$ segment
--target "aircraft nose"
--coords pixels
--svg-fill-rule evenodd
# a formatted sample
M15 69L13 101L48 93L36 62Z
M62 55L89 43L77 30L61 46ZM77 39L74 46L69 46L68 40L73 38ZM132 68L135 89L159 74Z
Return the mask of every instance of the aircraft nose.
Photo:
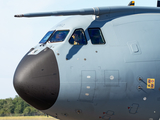
M22 99L23 99L31 105L36 108L40 110L45 110L49 108L56 102L59 92L60 83L59 76L59 72L56 58L54 53L51 49L47 48L36 55L28 55L26 54L19 64L14 75L14 79L13 81L14 87L17 92Z

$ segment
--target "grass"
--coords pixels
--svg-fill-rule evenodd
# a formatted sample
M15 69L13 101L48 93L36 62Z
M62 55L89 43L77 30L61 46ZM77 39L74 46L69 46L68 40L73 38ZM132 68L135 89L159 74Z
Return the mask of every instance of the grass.
M16 117L13 116L11 117L0 117L0 120L59 120L57 119L52 117L42 116L14 116Z

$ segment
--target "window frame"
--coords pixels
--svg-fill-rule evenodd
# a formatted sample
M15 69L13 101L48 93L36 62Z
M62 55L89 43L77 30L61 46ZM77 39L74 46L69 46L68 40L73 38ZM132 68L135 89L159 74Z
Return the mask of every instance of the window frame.
M53 32L49 37L44 43L40 43L44 37L45 37L48 32L52 32L52 30L48 31L40 41L39 44L46 44L50 38L55 32L57 30L53 30Z
M86 37L85 30L84 32L83 28L76 28L71 35L71 36L68 41L70 45L77 46L81 46L89 44L88 43L88 41ZM76 45L70 43L70 39L71 39L73 34L74 34L76 30L83 30L81 31L85 34L83 34L86 41L86 44Z
M106 44L106 41L103 35L103 33L101 29L102 28L96 27L92 28L88 28L87 31L88 29L88 34L91 41L92 45L103 45ZM100 31L100 35L102 39L103 41L104 39L104 43L100 44L93 44L92 41L92 40L89 33L89 29L98 29Z

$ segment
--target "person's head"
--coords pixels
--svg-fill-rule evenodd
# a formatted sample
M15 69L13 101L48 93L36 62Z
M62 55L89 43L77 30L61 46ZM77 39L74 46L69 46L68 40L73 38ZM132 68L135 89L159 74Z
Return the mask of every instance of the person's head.
M60 39L63 40L65 36L62 32L60 32L56 34L56 39Z
M73 39L78 40L78 36L75 32L72 36Z

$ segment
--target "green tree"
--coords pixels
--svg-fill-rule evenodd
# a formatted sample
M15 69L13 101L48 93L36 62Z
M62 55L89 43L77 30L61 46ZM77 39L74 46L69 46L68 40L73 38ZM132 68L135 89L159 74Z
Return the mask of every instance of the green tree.
M13 113L14 109L14 104L12 102L12 98L8 98L4 100L0 100L0 115L2 116L7 115L11 115Z
M21 105L17 105L14 110L14 113L17 114L21 114L22 113L22 109Z
M23 100L21 100L23 99L18 96L17 96L13 99L13 103L15 107L14 112L14 113L18 114L22 114L24 110L27 106L30 106Z
M4 99L0 99L0 116L8 116L12 114L16 114L27 115L35 115L39 114L44 115L43 113L38 110L34 108L28 104L23 100L22 99L21 97L17 96L16 95L14 99L10 98Z
M0 116L4 116L5 114L4 110L2 109L0 109Z
M30 114L31 111L31 107L29 106L25 108L23 112L24 115L26 115Z
M12 98L9 98L5 100L6 102L3 106L4 109L6 114L12 114L14 111L14 105L12 101L13 101Z

